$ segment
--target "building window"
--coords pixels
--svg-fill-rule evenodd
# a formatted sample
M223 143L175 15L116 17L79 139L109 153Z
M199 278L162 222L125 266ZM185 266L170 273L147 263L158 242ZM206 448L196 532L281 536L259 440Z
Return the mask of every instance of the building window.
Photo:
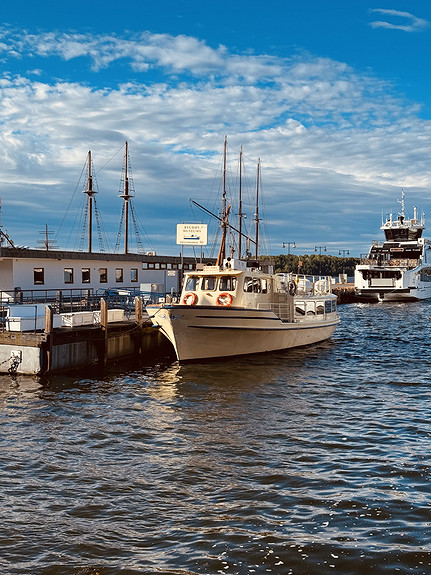
M123 269L121 268L116 268L115 274L116 282L118 283L123 282Z
M43 285L44 283L44 268L34 268L34 285Z
M153 269L155 268L155 264L153 263L148 263L148 269Z
M64 268L64 283L67 284L73 284L73 268Z
M138 282L138 269L136 268L132 268L131 271L131 282Z
M143 262L142 265L142 269L148 269L148 265L147 262Z
M107 283L108 281L108 277L107 268L99 268L99 283Z
M167 268L167 264L165 263L160 263L160 267L161 269L165 269Z
M90 283L90 268L82 268L82 283Z

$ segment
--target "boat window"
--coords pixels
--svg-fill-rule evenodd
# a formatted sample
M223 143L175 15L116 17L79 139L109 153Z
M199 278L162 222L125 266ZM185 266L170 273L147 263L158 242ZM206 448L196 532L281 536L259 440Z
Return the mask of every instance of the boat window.
M107 268L99 268L99 282L102 283L107 283L108 279Z
M185 287L185 291L194 291L197 289L199 282L199 276L187 276Z
M326 302L325 300L325 313L331 313L332 309L332 302L327 300Z
M250 293L253 292L253 279L249 277L245 277L244 280L243 291L246 292Z
M268 283L266 279L262 279L261 282L261 289L262 293L267 293L268 289Z
M316 307L316 314L319 315L323 315L324 313L324 306L322 304L318 304Z
M73 268L64 268L64 283L67 284L72 284L73 282Z
M421 270L420 277L421 281L426 282L431 282L431 268L425 268Z
M304 316L305 314L305 303L301 302L300 304L299 301L295 308L296 314L299 315Z
M131 271L131 282L137 282L138 280L138 269L136 268L132 268Z
M233 276L224 276L220 278L219 286L219 290L222 291L235 291L237 284L237 278Z
M123 269L121 268L116 268L115 275L116 282L119 283L123 282Z
M201 289L204 291L211 291L215 290L216 280L217 279L213 276L205 276L202 278Z
M315 308L315 302L313 301L309 302L307 302L307 306L306 309L307 309L306 313L308 316L317 314L316 313Z
M256 293L261 293L261 284L260 279L254 278L253 281L253 292Z
M34 282L35 286L36 284L43 285L44 283L44 268L34 268Z
M82 283L90 283L90 268L82 268Z

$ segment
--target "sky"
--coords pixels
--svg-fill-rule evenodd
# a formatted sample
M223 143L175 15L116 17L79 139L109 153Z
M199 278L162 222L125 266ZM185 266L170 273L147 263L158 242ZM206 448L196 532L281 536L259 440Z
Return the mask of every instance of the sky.
M220 215L224 142L227 138L226 190L231 224L238 227L239 154L242 148L243 229L254 238L258 190L259 253L275 255L286 253L365 254L372 241L384 239L380 227L384 214L401 211L400 197L404 190L407 216L413 216L413 205L431 221L431 5L430 0L283 0L216 2L212 0L130 0L126 3L103 0L63 2L47 0L18 0L2 4L0 30L0 188L2 229L18 245L41 247L47 229L50 241L59 249L85 249L85 163L91 150L98 213L94 218L93 250L113 251L123 245L121 183L126 140L129 152L132 199L131 237L139 230L136 249L177 256L182 248L175 242L178 223L208 223L209 243L203 252L213 256L219 221L195 204ZM195 248L187 246L182 253L190 256Z

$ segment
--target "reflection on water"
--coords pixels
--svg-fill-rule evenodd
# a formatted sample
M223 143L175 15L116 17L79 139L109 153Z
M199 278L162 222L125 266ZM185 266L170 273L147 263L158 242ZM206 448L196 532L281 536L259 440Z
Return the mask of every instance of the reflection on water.
M116 364L103 373L70 374L46 378L0 376L0 420L3 430L0 457L0 483L3 496L0 565L4 573L96 575L127 574L267 574L431 573L429 522L430 512L430 453L428 328L431 314L430 303L422 302L416 305L351 305L340 308L343 321L330 341L317 346L263 356L181 365L171 358L155 358L142 365Z

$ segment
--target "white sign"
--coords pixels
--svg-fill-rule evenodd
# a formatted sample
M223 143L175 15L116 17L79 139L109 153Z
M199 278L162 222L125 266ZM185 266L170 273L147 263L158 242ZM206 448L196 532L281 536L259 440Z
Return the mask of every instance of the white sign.
M183 245L207 245L207 224L177 224L177 236L176 243Z

